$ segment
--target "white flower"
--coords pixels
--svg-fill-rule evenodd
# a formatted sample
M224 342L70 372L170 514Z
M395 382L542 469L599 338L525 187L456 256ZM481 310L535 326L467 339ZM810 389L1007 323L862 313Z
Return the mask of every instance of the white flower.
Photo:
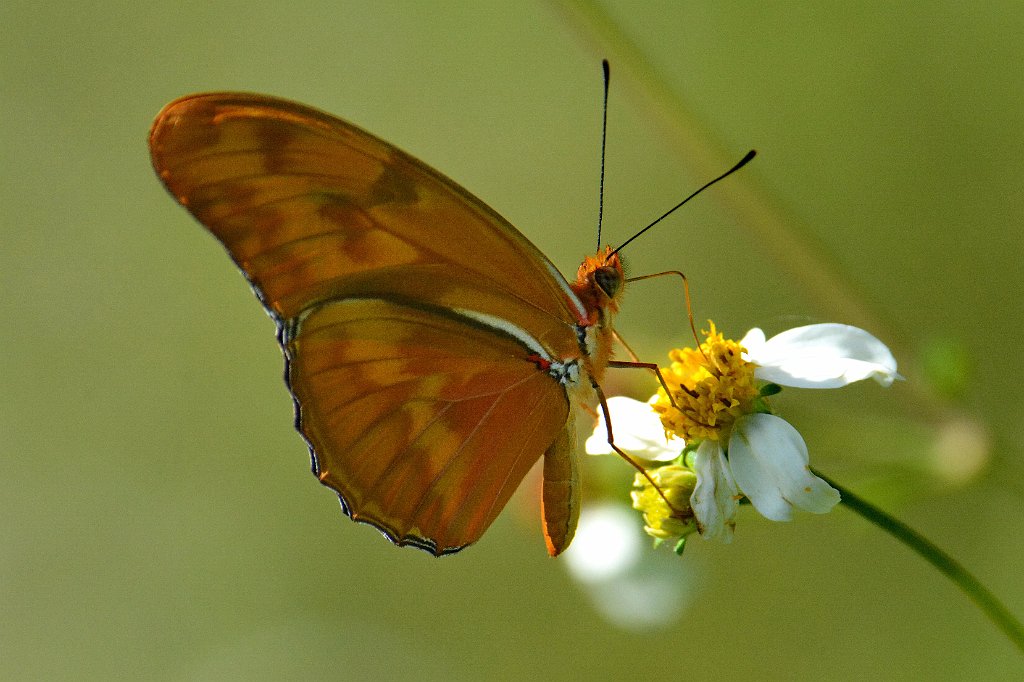
M728 542L731 538L739 499L745 495L762 516L775 521L791 520L794 508L816 513L828 513L840 500L840 493L810 471L807 446L797 430L784 419L752 409L721 425L721 430L697 443L691 464L698 480L689 502L701 536ZM741 360L756 366L753 375L757 380L804 388L835 388L870 377L886 387L899 377L893 355L879 340L859 328L838 324L821 324L794 328L767 340L760 329L752 329L739 344L746 349ZM669 461L680 456L685 444L679 437L666 441L663 421L655 416L649 405L625 398L613 398L608 401L617 445L648 460ZM603 454L611 452L602 420L586 447L589 454ZM736 344L711 335L707 344ZM705 374L725 371L722 366L707 366ZM681 351L696 357L696 351ZM724 448L721 438L728 438Z

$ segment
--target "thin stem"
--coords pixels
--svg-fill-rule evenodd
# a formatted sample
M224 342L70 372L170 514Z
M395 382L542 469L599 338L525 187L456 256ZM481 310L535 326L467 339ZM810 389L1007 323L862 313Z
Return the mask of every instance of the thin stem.
M957 585L981 610L1020 650L1024 653L1024 626L992 592L952 557L915 530L815 470L814 473L840 492L842 503L855 512L884 530L916 552Z

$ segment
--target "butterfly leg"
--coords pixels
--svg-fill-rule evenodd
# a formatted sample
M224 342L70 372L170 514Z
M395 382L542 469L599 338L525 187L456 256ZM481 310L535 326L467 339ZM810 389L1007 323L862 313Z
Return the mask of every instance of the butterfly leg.
M608 367L621 368L632 368L647 369L653 371L656 376L670 403L673 407L678 409L678 405L676 404L671 391L668 386L660 370L659 366L655 363L646 363L635 361L615 361L613 360L608 362ZM605 413L607 417L607 411Z
M611 417L606 398L601 387L595 382L591 383L598 397L601 409L604 415L607 433L607 441L610 447L623 459L636 469L650 484L658 493L673 512L673 516L684 518L688 516L687 512L677 509L668 499L664 493L651 477L642 465L615 444ZM627 363L626 366L636 366Z
M682 279L684 290L684 297L687 313L688 320L691 331L699 349L701 344L695 325L688 278L680 271L665 271L661 272L629 278L625 282L632 282L670 275L677 275ZM632 359L636 360L635 355Z

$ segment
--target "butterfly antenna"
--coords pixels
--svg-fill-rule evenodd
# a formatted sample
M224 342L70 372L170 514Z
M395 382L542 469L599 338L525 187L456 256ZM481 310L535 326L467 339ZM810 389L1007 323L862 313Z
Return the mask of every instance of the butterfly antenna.
M613 253L617 253L634 240L663 220L689 201L706 189L727 177L740 169L753 159L756 154L756 150L750 150L739 162L726 172L708 182L692 193L623 243Z
M599 192L599 210L597 228L597 250L600 250L602 242L601 238L603 214L603 201L605 178L606 139L608 106L610 75L610 68L608 59L602 60L604 92L603 95L603 112L601 144Z

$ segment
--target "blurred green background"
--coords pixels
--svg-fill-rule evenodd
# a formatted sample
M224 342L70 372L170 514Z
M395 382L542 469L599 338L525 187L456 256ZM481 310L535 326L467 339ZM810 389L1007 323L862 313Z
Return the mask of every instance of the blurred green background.
M640 581L613 586L613 606L544 552L533 483L529 481L478 545L445 560L388 545L374 530L343 519L335 497L309 476L306 449L295 432L272 325L215 241L171 200L150 170L146 141L150 121L164 103L195 90L243 89L293 98L349 119L437 167L505 215L569 274L593 248L600 116L600 57L613 59L606 198L607 241L616 244L754 146L761 154L753 164L635 244L626 252L632 274L682 268L691 278L696 314L737 337L756 324L770 333L818 320L865 324L894 349L909 380L884 391L874 384L823 393L787 391L776 404L807 438L815 465L909 522L965 563L1018 614L1024 613L1022 487L1021 311L1024 199L1024 13L1019 2L695 3L602 3L609 23L595 30L592 13L544 3L123 2L7 3L0 8L0 369L0 678L7 679L903 679L1019 679L1024 659L966 599L922 560L844 509L779 525L744 512L733 545L691 542L683 559L650 551ZM665 280L632 285L617 327L644 358L657 359L686 337L678 283ZM605 387L644 396L653 386L610 376ZM612 475L628 485L629 467L612 462ZM758 215L785 227L784 236L758 225Z

